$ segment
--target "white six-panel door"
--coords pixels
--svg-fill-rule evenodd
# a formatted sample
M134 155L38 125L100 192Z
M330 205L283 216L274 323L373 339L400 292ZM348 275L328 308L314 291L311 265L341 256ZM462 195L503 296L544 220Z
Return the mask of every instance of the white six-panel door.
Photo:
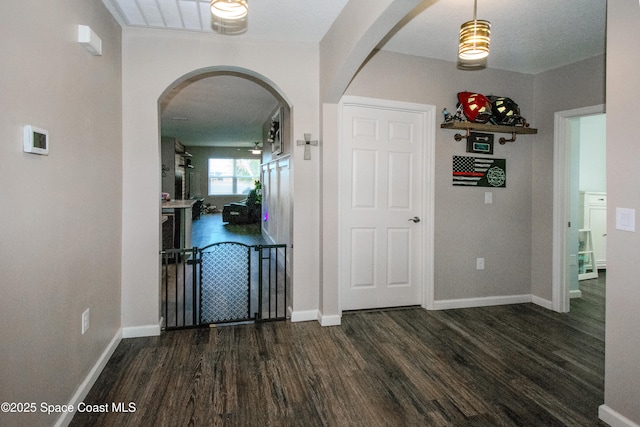
M340 167L340 297L342 310L400 306L421 304L423 288L424 224L423 200L424 188L423 159L425 124L424 113L379 107L344 104L341 112Z

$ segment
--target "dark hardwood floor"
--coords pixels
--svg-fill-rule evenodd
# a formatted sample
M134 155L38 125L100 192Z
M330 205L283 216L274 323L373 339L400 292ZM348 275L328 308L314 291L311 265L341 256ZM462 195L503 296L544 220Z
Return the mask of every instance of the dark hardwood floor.
M597 417L598 406L603 403L604 353L604 301L605 276L580 283L584 298L572 300L571 314L558 314L530 304L426 312L419 308L344 313L341 326L323 328L316 322L295 323L279 322L166 332L158 337L123 339L86 399L85 403L135 402L135 413L77 413L71 425L76 426L487 426L606 426Z
M199 219L193 221L192 226L192 244L197 247L202 248L213 243L231 241L243 243L248 245L261 244L266 243L260 233L260 223L245 225L235 225L222 222L222 213L202 214Z

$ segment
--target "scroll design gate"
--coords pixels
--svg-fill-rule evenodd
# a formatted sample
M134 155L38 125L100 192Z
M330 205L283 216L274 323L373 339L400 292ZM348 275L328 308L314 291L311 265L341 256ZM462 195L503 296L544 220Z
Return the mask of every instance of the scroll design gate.
M162 250L162 307L165 330L207 326L212 324L275 320L286 320L288 296L287 253L286 245L247 245L235 242L220 242L201 248Z

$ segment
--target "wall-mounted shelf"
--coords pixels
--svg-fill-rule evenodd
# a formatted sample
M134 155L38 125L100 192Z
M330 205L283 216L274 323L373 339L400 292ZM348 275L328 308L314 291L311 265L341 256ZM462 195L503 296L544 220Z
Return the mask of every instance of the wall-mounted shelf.
M456 134L454 137L457 142L469 136L470 130L494 133L500 133L513 134L511 139L500 138L499 143L504 144L507 142L514 142L516 139L516 134L537 134L537 129L521 126L510 126L487 124L458 121L451 122L446 122L441 124L441 128L445 129L466 130L467 134L466 135Z

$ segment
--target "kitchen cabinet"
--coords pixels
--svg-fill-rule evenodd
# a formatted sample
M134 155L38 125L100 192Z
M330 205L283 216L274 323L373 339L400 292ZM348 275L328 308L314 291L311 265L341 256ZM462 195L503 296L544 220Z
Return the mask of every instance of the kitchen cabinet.
M173 201L162 202L162 209L163 215L169 219L163 223L163 246L168 245L171 241L172 247L163 247L163 249L182 248L190 249L192 246L191 238L192 234L192 209L197 200L171 200ZM168 237L165 242L165 235Z

